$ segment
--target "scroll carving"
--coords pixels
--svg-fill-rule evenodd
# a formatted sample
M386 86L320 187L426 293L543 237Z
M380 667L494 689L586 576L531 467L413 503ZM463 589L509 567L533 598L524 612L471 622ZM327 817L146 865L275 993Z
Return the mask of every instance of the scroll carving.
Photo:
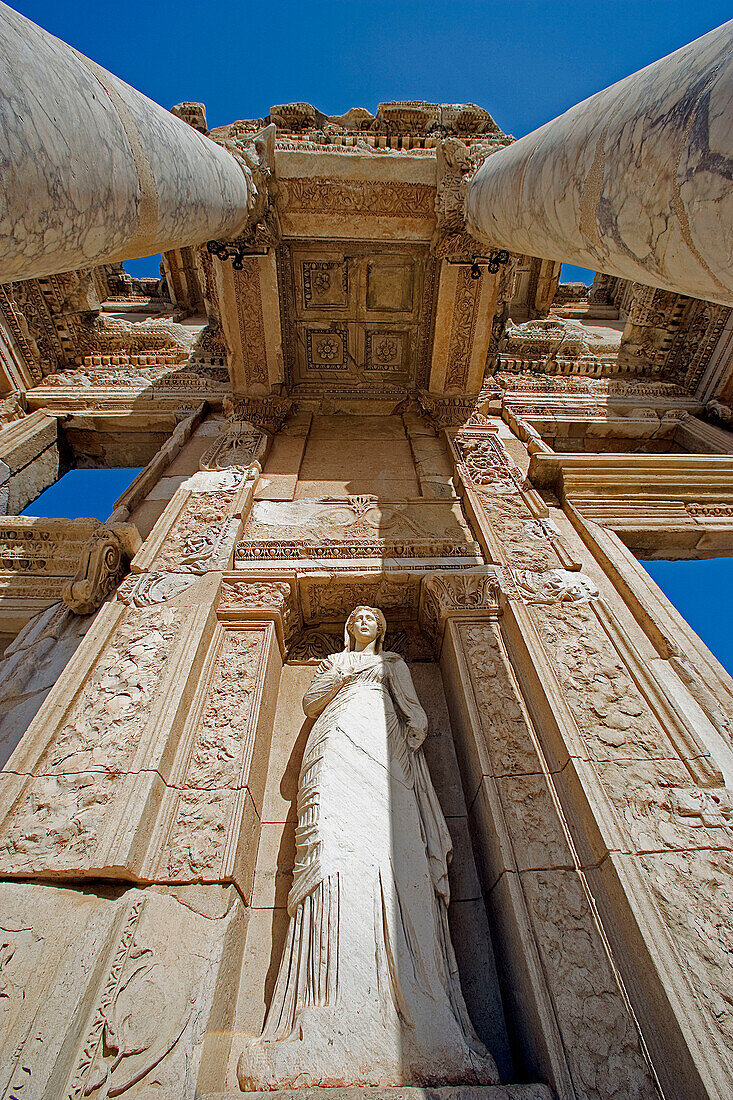
M177 977L161 964L154 949L147 948L137 941L137 927L146 901L140 899L131 907L68 1095L68 1100L82 1100L83 1096L99 1100L123 1095L148 1076L177 1045L194 1012Z
M155 572L128 576L118 589L117 597L121 602L136 608L144 608L167 602L174 599L188 589L196 580L195 576L177 573Z
M221 435L201 457L200 464L202 470L225 470L231 467L249 467L253 463L263 459L267 443L266 437L260 429L245 421L239 421L230 424L222 431Z
M467 266L462 266L459 271L454 304L448 355L448 365L446 379L446 389L459 390L466 388L477 320L480 294L480 282L471 277L471 269Z
M105 599L119 584L126 572L130 559L140 544L140 537L134 525L119 525L115 527L101 526L90 538L83 552L76 574L62 589L62 599L68 608L78 614L89 614L97 610Z

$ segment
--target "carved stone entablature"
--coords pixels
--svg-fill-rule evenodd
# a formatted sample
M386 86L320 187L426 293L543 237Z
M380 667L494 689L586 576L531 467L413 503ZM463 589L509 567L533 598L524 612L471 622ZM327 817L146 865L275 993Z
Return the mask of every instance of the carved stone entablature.
M297 584L294 576L281 575L276 578L265 575L246 576L226 574L222 581L217 607L217 614L220 621L233 622L270 620L274 622L279 643L283 651L288 640L301 623L298 601Z
M112 362L63 371L45 378L43 384L32 391L33 401L38 405L68 402L72 407L127 397L146 395L157 402L174 398L178 404L183 396L199 402L203 399L221 400L227 398L231 391L227 369L223 366L196 364L178 364L167 359L161 361L155 353L144 357L145 363L138 364L121 355L118 366Z
M8 283L0 287L0 312L14 339L28 373L27 384L41 381L43 377L71 363L90 349L91 336L100 307L92 272L88 270L61 273L43 278Z
M498 370L516 372L532 370L553 374L580 374L598 375L618 371L619 338L603 335L598 331L571 319L551 315L545 319L535 319L516 326L510 319L506 323L504 334L498 345Z
M238 398L236 402L224 401L224 412L233 421L243 421L275 434L280 431L294 408L294 402L286 398L282 398L273 394L263 398L253 397Z
M674 384L659 380L638 381L619 378L607 378L580 376L537 375L527 370L516 374L500 370L494 377L505 393L505 400L535 397L540 401L551 397L590 396L598 398L626 398L632 401L651 398L662 404L672 404L677 400L699 405L686 390Z
M427 574L422 583L419 618L421 625L438 643L447 618L472 618L478 613L496 617L499 613L500 582L497 570L489 566L477 571L456 573L436 572Z
M175 105L171 109L171 113L175 116L181 119L200 132L208 135L207 118L205 104L198 102L190 102L186 101Z
M142 542L136 527L131 524L120 524L113 527L101 524L98 529L92 534L83 552L75 576L62 588L62 599L68 608L78 614L86 615L96 611L105 599L118 585L126 573L130 560Z
M702 503L690 502L685 505L686 510L690 516L730 518L733 518L733 504L724 502L714 503Z
M341 566L348 560L361 559L424 560L445 559L466 564L479 564L482 560L480 549L467 526L457 502L450 500L399 501L387 503L369 496L330 501L303 499L287 502L257 501L246 523L243 540L236 547L235 562L322 561Z
M0 580L4 598L9 597L20 581L24 582L24 592L30 595L36 592L50 595L55 599L60 598L62 585L77 574L87 560L90 541L100 531L114 531L121 537L126 555L130 557L140 543L137 529L131 525L122 524L109 528L94 519L81 519L73 520L4 516L0 525Z
M388 148L405 148L405 138L425 142L425 147L431 147L445 134L456 134L469 141L473 138L491 138L508 145L515 139L503 133L488 111L474 104L438 104L421 101L392 101L378 104L376 115L364 107L355 107L340 115L326 115L308 102L296 102L271 106L267 119L241 120L211 131L217 138L225 136L250 137L269 121L278 128L278 146L296 144L350 148L356 139L366 145L374 145L380 136ZM399 146L396 141L403 138Z

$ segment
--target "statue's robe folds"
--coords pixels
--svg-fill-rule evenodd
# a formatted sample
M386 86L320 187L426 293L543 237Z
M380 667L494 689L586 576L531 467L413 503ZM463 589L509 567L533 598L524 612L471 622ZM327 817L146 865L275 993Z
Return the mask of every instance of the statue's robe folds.
M299 781L296 864L288 904L290 923L277 981L262 1036L247 1043L237 1068L242 1089L318 1086L497 1083L496 1066L472 1028L462 994L447 919L450 837L420 747L428 725L405 662L395 653L362 654L345 651L323 661L302 703L308 717L317 717L308 737Z

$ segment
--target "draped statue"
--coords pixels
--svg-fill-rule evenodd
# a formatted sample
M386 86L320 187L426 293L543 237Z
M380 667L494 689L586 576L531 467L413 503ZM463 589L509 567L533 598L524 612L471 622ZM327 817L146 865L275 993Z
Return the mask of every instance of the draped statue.
M307 741L298 786L295 869L288 901L289 928L273 996L261 1037L248 1041L238 1063L238 1076L242 1090L357 1085L495 1084L499 1080L495 1064L471 1026L461 989L446 913L449 900L448 867L453 847L421 748L428 720L417 698L409 670L400 655L381 650L387 627L381 610L357 606L345 624L345 649L321 662L302 703L307 716L315 719Z

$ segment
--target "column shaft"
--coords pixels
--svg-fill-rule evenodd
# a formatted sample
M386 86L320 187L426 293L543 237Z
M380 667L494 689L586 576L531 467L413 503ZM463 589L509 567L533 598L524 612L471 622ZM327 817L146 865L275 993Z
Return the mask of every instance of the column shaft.
M490 154L468 186L465 215L471 231L491 244L517 252L563 261L728 305L733 304L733 199L730 184L732 157L733 21L591 97L509 147Z
M228 151L9 7L0 3L0 160L3 186L0 190L0 282L39 277L106 262L138 257L235 234L245 224L256 195L252 180Z

